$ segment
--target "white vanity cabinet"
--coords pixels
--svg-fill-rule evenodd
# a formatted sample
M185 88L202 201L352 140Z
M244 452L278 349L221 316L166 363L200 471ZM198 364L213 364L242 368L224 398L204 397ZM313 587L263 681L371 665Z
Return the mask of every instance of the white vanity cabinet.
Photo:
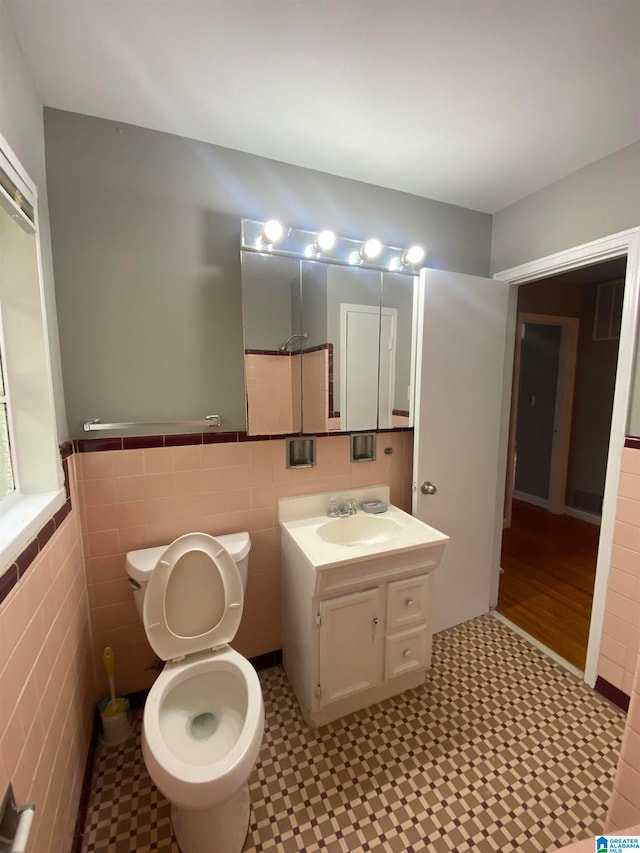
M321 725L422 683L431 660L431 574L440 562L444 548L444 541L416 549L378 556L323 569L314 566L291 536L283 529L282 538L283 570L283 663L308 725Z

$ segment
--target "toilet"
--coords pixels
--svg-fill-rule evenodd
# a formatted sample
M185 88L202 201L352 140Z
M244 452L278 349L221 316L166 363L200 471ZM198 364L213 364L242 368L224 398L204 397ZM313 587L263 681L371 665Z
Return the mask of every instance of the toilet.
M170 803L173 829L182 853L239 853L243 848L248 828L250 808L248 778L256 762L264 731L264 706L259 678L249 661L230 647L242 617L250 544L248 532L215 537L202 533L190 533L165 546L128 552L125 565L150 645L165 664L148 695L144 709L142 733L143 758L151 778Z

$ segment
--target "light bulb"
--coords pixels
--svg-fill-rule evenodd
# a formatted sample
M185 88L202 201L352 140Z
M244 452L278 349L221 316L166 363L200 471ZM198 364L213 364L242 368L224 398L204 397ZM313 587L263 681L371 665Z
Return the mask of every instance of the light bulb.
M403 266L412 266L420 263L424 259L425 253L424 249L419 245L412 246L403 253L400 260Z
M317 236L313 246L317 253L326 252L330 251L334 247L336 240L335 234L329 230L322 230Z
M377 238L369 238L361 248L359 252L360 256L363 260L370 260L376 258L382 250L382 244Z
M262 230L262 241L269 245L274 243L281 239L283 232L283 226L278 220L272 219L265 223Z

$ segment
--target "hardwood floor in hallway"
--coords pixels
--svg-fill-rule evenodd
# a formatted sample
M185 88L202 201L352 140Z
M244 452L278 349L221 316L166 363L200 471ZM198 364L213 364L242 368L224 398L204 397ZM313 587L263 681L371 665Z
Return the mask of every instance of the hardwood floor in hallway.
M500 581L498 611L508 619L580 669L584 669L593 594L600 527L568 516L553 515L538 507L514 499L511 528L504 529L501 564L504 571Z

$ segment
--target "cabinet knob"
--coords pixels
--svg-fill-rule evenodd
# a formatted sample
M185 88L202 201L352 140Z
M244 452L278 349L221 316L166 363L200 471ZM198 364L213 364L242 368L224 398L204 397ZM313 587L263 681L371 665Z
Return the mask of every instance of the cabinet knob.
M406 599L405 603L407 607L412 607L414 604L414 600L411 598L407 598L409 599Z
M408 658L411 657L412 652L410 651L412 650L408 648L403 651L403 656L404 658Z

